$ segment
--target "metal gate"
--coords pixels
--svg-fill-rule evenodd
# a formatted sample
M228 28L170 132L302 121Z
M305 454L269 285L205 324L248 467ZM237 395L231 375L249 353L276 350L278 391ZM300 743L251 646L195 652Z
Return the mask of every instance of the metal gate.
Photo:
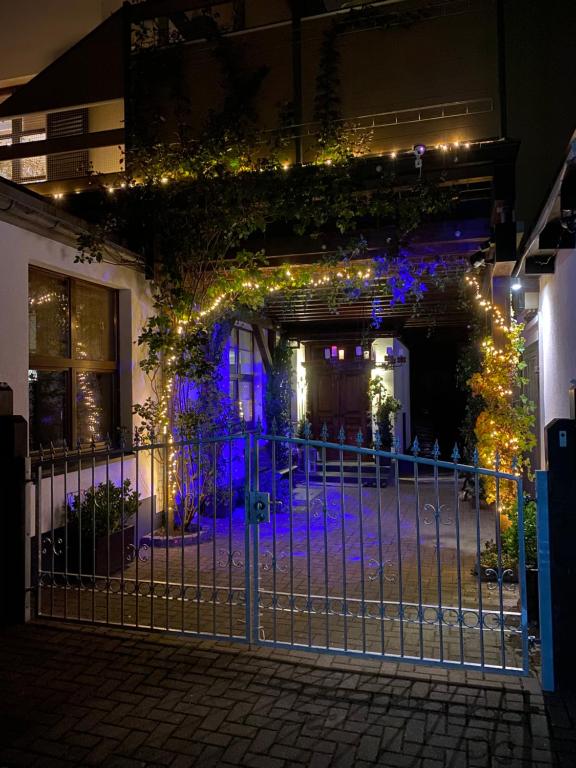
M457 448L449 461L441 460L437 444L429 457L422 455L416 440L410 456L364 447L360 434L356 446L330 441L324 431L321 440L256 432L172 442L151 441L116 450L43 454L36 470L36 531L42 531L34 556L38 614L44 617L172 632L286 648L514 674L528 673L528 652L522 479L517 475L460 463ZM503 484L511 484L518 500L518 566L508 563L503 551L500 515L482 501L482 483L486 477L494 484L497 509Z

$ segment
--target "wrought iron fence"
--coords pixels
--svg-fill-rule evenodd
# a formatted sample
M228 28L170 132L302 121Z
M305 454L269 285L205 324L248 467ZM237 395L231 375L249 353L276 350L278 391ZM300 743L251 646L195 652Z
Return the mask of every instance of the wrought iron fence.
M317 441L307 428L303 437L259 432L202 437L180 442L148 442L121 449L43 455L36 469L37 610L41 616L158 630L283 647L517 674L528 672L528 651L522 478L513 473L461 463L457 448L449 460L441 460L437 443L430 458L420 455L417 440L409 455L364 446L360 434L356 445L345 445L343 432L331 443L325 430ZM519 544L516 567L510 567L503 550L500 515L482 501L482 478L492 478L498 496L503 483L512 483L517 495ZM493 539L492 562L484 563L484 542Z

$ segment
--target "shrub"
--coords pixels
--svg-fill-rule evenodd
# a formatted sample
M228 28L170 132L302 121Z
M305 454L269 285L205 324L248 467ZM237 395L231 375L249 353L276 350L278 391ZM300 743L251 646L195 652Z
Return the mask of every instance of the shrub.
M131 483L130 479L125 479L122 486L117 486L111 481L100 483L97 487L92 486L79 494L71 494L68 499L67 512L68 524L75 526L81 526L81 533L83 537L92 537L93 533L98 537L121 530L123 519L124 523L137 512L139 501L139 493L131 488Z

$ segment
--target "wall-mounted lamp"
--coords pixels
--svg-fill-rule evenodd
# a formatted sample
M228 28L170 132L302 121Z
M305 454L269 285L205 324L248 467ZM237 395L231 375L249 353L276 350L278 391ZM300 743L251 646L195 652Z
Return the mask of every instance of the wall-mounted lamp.
M511 289L512 291L517 292L521 290L522 288L522 284L519 278L515 278L511 285Z
M338 359L340 360L344 360L345 354L345 350L343 349L339 349L338 352Z

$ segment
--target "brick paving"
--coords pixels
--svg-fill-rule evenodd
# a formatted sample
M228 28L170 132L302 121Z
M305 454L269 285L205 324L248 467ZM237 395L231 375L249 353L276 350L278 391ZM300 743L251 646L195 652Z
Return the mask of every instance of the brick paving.
M300 484L292 489L293 509L286 504L272 513L271 522L260 525L259 576L261 593L260 634L267 641L373 653L509 667L522 666L517 585L480 584L474 573L478 548L495 535L495 512L458 499L459 485L447 477L436 486L430 482L403 482L383 489L337 486L323 490L321 483L306 489ZM40 607L44 615L225 637L245 635L245 596L246 572L244 508L230 506L225 517L201 519L214 528L212 538L197 545L150 549L147 545L112 580L87 578L81 588L73 575L66 590L64 576L45 574ZM483 631L478 631L480 606L483 612Z
M440 768L509 768L576 767L576 703L555 697L545 700L534 678L493 678L470 672L434 670L367 660L232 645L136 631L45 622L7 630L0 637L0 767L19 766L103 766L107 768L241 766L249 768L283 768L287 766L362 768L369 766Z

